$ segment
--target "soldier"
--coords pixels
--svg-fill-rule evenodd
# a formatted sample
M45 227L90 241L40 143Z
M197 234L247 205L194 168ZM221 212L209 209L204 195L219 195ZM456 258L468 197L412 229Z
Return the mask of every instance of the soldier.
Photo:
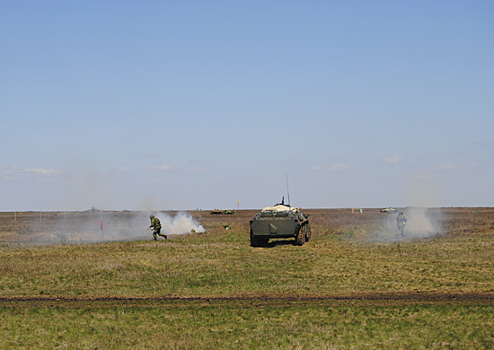
M403 232L404 230L404 226L406 225L407 219L407 218L401 210L396 218L397 226L400 234L403 238L404 234Z
M154 240L157 240L157 235L164 237L164 239L167 239L167 235L165 235L160 232L161 230L161 224L159 219L153 215L150 215L151 223L151 224L148 229L151 228L153 228L153 236Z

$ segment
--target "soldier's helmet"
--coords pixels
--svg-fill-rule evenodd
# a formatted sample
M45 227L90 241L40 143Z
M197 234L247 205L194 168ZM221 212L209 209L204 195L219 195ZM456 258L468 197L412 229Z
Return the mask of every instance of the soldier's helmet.
M154 217L154 215L150 215L150 219L153 219Z

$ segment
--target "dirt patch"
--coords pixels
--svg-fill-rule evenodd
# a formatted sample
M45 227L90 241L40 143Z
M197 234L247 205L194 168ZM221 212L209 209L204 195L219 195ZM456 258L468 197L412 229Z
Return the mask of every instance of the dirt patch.
M257 307L276 306L309 305L347 306L351 305L360 306L384 306L417 305L427 304L431 305L442 304L481 304L494 305L494 293L484 293L480 292L462 293L418 292L403 293L357 293L334 295L304 296L268 295L220 296L192 296L188 297L170 296L151 296L135 297L113 296L79 296L75 297L55 296L20 296L0 297L0 307L25 307L29 308L46 307L57 307L80 308L91 307L95 308L102 307L153 307L157 306L172 307L196 306L196 304L222 304L235 303L235 307Z
M11 232L13 231L7 232L4 231L0 232L0 241L14 241L19 240L19 236L17 232Z

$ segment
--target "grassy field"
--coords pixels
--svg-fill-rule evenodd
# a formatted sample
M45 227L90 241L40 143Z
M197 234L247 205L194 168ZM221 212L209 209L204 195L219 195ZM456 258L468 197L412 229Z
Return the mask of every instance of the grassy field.
M342 210L308 210L313 230L313 239L300 248L289 241L275 241L262 248L249 247L249 218L255 211L241 211L231 216L213 216L206 212L191 212L192 217L207 229L205 234L171 235L169 240L153 242L148 231L146 239L115 240L86 244L84 240L98 233L87 221L99 222L101 216L119 231L134 232L137 237L147 233L141 228L149 226L147 216L132 212L106 213L0 213L0 314L3 321L0 327L0 348L74 348L78 349L119 348L193 349L206 347L250 349L271 349L424 348L488 349L494 346L494 208L446 208L428 210L427 217L435 226L434 233L426 237L397 240L394 233L388 232L389 216L374 209L365 209L363 214ZM40 238L49 236L69 226L75 231L69 240L53 245ZM224 231L222 222L228 222L233 230Z
M399 349L420 348L424 349L445 348L472 349L491 349L493 342L493 321L492 306L480 305L444 305L368 306L330 306L322 304L282 305L249 305L239 302L212 301L208 302L174 302L152 305L126 306L116 302L105 305L83 305L76 307L32 307L0 308L2 320L0 345L4 348L27 348L150 349L198 349L202 348L277 349L394 348Z

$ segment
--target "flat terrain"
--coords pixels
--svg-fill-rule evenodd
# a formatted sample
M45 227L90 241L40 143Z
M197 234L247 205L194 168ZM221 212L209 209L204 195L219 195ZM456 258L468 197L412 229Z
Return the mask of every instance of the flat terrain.
M458 208L406 209L409 220L404 238L397 237L395 215L364 208L362 212L349 209L308 209L313 233L311 240L300 248L288 240L271 241L266 247L254 248L249 246L249 219L257 210L241 210L232 215L210 215L210 211L189 211L189 219L204 227L205 233L169 233L169 240L152 241L149 230L149 212L48 212L0 213L0 316L4 320L0 328L0 348L205 348L292 348L296 349L379 348L493 348L494 341L494 208ZM178 212L166 212L173 220ZM232 229L224 230L223 223L228 223Z

